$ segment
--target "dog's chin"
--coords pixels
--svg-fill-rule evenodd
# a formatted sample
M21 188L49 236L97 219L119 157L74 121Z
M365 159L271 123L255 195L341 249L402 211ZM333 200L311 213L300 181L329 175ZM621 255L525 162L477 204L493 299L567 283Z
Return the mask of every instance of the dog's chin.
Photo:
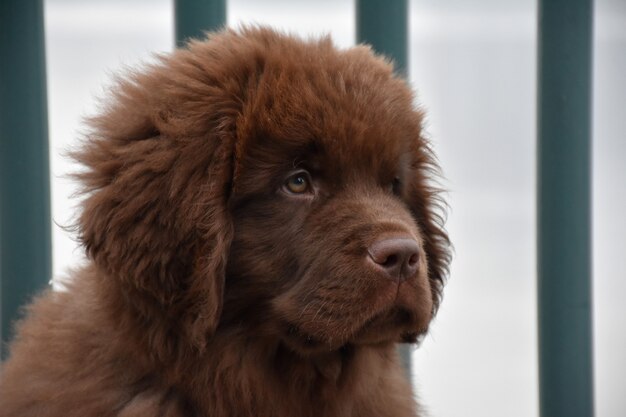
M321 335L308 333L294 323L287 323L283 324L282 340L284 345L291 350L303 356L307 356L341 350L348 346L379 346L397 343L417 343L426 332L428 328L428 320L417 318L414 312L401 308L394 308L387 311L380 313L360 324L350 331L336 334L327 328Z
M417 316L415 312L402 308L395 308L371 318L364 326L363 325L351 340L356 345L369 345L384 344L392 342L397 343L416 343L428 331L428 319Z

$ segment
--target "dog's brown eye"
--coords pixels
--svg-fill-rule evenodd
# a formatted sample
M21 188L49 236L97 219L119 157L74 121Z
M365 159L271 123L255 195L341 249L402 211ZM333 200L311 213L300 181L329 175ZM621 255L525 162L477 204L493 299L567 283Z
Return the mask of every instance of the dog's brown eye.
M285 185L288 191L295 194L300 194L309 191L309 181L308 176L304 173L299 173L289 177Z

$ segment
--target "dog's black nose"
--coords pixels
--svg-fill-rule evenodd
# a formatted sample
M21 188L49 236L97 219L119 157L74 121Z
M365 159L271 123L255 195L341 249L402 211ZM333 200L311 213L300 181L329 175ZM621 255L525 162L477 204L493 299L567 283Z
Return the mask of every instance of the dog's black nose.
M419 257L419 247L417 243L414 239L407 237L391 238L378 241L372 244L368 249L369 258L373 261L377 268L382 269L390 278L401 282L413 276L417 272Z

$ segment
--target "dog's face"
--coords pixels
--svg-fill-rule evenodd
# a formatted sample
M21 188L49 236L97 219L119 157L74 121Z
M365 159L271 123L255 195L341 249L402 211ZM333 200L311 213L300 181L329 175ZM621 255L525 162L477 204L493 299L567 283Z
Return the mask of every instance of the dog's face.
M313 138L303 139L300 147L285 150L279 155L272 152L272 161L255 159L241 169L240 180L247 185L236 186L231 202L235 225L226 278L226 303L224 314L228 316L240 309L245 309L244 317L261 318L260 326L267 327L291 346L301 350L336 349L347 343L376 343L392 341L412 341L426 330L434 307L433 292L428 276L428 262L421 230L405 197L412 178L411 163L405 160L410 149L392 145L383 155L375 153L376 143L390 140L388 131L385 137L346 137L316 142ZM262 149L265 138L255 145ZM337 146L346 147L339 152Z
M94 193L86 202L81 227L83 240L97 264L111 274L124 275L121 288L125 298L138 296L188 327L189 334L200 340L218 328L244 324L261 337L274 339L301 353L334 350L348 344L378 344L398 341L411 342L425 332L438 303L449 259L448 240L442 227L436 191L428 182L436 167L429 149L421 134L421 114L412 107L412 95L405 82L393 76L391 67L364 47L339 52L328 42L306 43L259 29L241 34L228 33L205 44L196 44L169 61L167 67L125 86L118 109L95 121L101 138L78 157L93 170L82 177ZM139 314L150 316L154 309L139 303ZM146 110L132 108L139 100L154 107Z
M336 349L347 343L377 343L393 341L412 341L426 330L432 314L434 303L423 236L412 202L425 197L413 194L419 187L419 182L420 115L413 111L407 89L392 77L375 86L354 78L359 75L350 72L334 73L323 68L313 69L320 74L327 71L318 83L307 81L307 68L292 69L288 84L268 76L262 80L263 87L272 92L271 98L261 96L243 115L249 126L239 139L243 143L229 204L234 220L234 236L227 269L225 319L240 309L248 310L242 315L263 320L259 324L294 348L304 351ZM340 76L352 83L352 88L340 92L331 88ZM268 100L290 103L277 109L266 104Z

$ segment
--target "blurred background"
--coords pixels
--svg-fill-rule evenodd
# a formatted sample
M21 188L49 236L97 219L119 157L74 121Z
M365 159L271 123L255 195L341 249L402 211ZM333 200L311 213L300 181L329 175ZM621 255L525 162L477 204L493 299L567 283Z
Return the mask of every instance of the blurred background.
M410 5L410 52L409 75L421 106L428 112L427 130L444 171L450 207L448 229L457 251L441 309L423 345L413 353L413 377L419 398L432 417L530 417L538 415L535 224L536 80L536 1L527 0L411 0ZM76 168L64 155L81 136L82 118L98 111L98 98L104 97L114 75L150 62L155 54L173 50L173 4L167 0L45 0L45 11L53 223L53 268L57 278L82 261L82 250L61 226L70 224L75 214L74 184L66 176ZM626 16L626 0L596 0L594 57L593 134L593 199L594 345L596 416L604 417L626 416L626 256ZM250 23L267 24L305 37L330 33L338 46L349 47L355 43L355 12L352 0L228 0L228 26Z

